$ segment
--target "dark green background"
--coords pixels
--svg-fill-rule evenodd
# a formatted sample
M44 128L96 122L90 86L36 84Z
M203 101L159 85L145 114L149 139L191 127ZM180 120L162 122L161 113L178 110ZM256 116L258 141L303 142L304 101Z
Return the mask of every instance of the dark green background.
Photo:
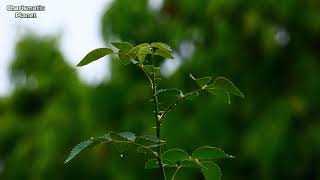
M289 0L285 1L273 0L260 1L252 0L243 1L229 0L166 0L159 11L151 10L146 0L118 0L113 2L102 18L102 27L103 37L106 43L115 40L122 40L134 43L162 41L171 45L183 63L173 75L161 82L162 87L176 87L187 91L196 87L189 77L190 72L197 77L206 76L224 76L232 80L247 96L244 100L232 96L231 105L218 101L212 96L203 95L191 102L187 101L176 108L174 112L168 115L162 131L164 139L168 141L166 148L179 147L191 152L198 146L208 145L222 148L237 158L218 162L222 169L224 180L244 180L297 179L319 180L320 146L320 58L320 2L316 0ZM5 180L110 179L114 180L157 179L158 171L147 171L143 169L146 157L131 150L123 159L114 148L104 145L85 152L69 164L63 164L70 150L75 144L92 136L98 136L109 131L132 131L140 135L154 133L153 124L152 106L149 101L151 93L146 80L142 73L132 65L122 67L116 57L112 63L112 79L92 88L80 82L74 68L67 64L55 38L32 35L20 40L16 47L15 57L11 67L11 77L15 87L14 92L9 96L0 99L0 164L3 168L0 178ZM184 169L179 174L177 179L203 179L200 171ZM280 45L274 37L281 31L286 31L290 39L288 44ZM184 52L189 50L193 46L194 50L191 56L186 56Z

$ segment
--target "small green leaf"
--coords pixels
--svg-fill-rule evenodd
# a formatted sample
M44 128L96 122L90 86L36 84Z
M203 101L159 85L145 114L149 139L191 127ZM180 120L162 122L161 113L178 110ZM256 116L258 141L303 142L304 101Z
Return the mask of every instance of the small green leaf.
M213 83L213 87L217 89L222 89L230 93L240 97L243 98L245 97L243 93L234 85L231 81L224 77L219 77L215 79Z
M86 140L88 141L84 141L75 146L72 150L68 157L65 161L64 163L66 164L67 163L75 157L81 152L87 148L95 142L94 140Z
M172 51L171 47L168 45L164 43L160 42L154 42L156 43L151 43L151 47L152 47L165 50L168 51Z
M184 150L178 149L171 149L167 151L162 154L161 157L164 159L169 160L173 162L177 162L185 160L189 160L190 158L190 157Z
M152 54L153 53L149 45L145 46L143 46L139 49L138 54L138 59L141 64L145 61L145 59L148 54Z
M133 47L133 45L127 42L111 42L111 44L123 52L129 52Z
M212 77L208 77L198 78L199 79L195 78L192 74L190 74L190 78L194 80L199 87L202 88L208 85L212 82Z
M233 156L227 154L222 150L218 148L207 146L203 146L205 147L200 147L195 150L192 154L192 158L194 159L205 160L214 160L218 159L233 158Z
M131 63L133 59L134 58L132 58L127 54L126 54L121 50L120 49L118 56L120 60L123 65L127 65Z
M153 73L155 73L155 77L158 78L160 77L160 68L152 65L143 65L142 68L152 77L153 77Z
M107 55L112 54L114 53L112 49L108 48L99 48L97 49L96 49L88 53L80 62L77 66L82 66L86 65L103 57Z
M162 49L158 49L155 51L155 55L161 56L168 59L174 59L174 56L170 54L167 50Z
M228 102L226 103L231 104L231 98L229 92L226 91L222 89L211 88L212 86L213 85L208 85L210 86L206 87L206 90L210 93L214 95L220 100L224 102Z
M206 180L221 180L221 178L222 174L220 169L218 165L212 162L208 162L210 161L206 162L202 162L202 164L204 167L202 168L202 172Z
M138 53L140 49L140 48L148 46L151 46L147 43L144 43L140 44L132 48L129 52L129 56L134 59L136 59L138 55Z
M148 160L145 165L145 169L152 169L159 168L159 164L157 160L155 159L150 159L152 160ZM164 167L168 167L168 168L172 167L176 167L177 165L173 162L169 160L162 160L162 162L164 166Z

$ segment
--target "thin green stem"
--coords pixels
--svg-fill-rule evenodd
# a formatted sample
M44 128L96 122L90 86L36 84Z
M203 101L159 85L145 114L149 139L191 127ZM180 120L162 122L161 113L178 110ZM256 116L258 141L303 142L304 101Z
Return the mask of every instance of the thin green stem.
M156 77L155 71L153 68L153 74L152 83L154 107L155 112L156 128L156 133L157 137L160 141L161 138L160 133L160 127L161 125L159 113L159 104L157 92L157 88ZM161 158L161 149L160 142L159 140L159 145L157 149L158 156L157 159L160 169L163 180L166 180L166 176L165 171Z
M173 175L171 179L172 180L174 180L179 170L180 170L181 166L178 166Z
M176 104L187 97L188 97L203 90L206 90L203 88L199 88L201 89L198 89L194 91L188 93L176 99L173 103L169 105L159 117L160 120L171 110L176 106Z

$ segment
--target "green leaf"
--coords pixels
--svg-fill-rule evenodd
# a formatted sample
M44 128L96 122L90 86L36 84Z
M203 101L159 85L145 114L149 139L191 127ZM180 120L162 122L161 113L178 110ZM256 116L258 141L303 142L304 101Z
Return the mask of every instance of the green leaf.
M233 158L233 156L227 154L222 150L218 148L207 146L203 146L205 147L200 147L195 150L192 154L192 158L194 159L205 160L214 160L218 159Z
M139 49L138 54L138 59L141 64L145 61L145 59L148 54L152 54L153 53L149 45L145 45L147 46L143 46Z
M220 169L218 165L212 162L208 162L210 161L206 162L202 162L202 165L205 166L201 169L204 176L206 180L221 180L221 178L222 174Z
M155 55L161 56L168 59L175 59L173 58L175 57L166 50L162 49L158 49L155 51Z
M224 77L219 77L215 79L213 83L213 87L217 89L222 89L230 93L240 97L243 98L245 97L243 93L234 85L231 81Z
M200 88L203 88L208 85L212 82L212 77L208 77L198 78L199 79L195 78L192 74L190 74L190 78L193 79Z
M128 53L133 47L133 45L127 42L112 42L110 43L121 51L123 52L127 52Z
M177 162L185 160L189 160L190 158L190 157L184 150L178 149L171 149L167 151L162 154L161 157L164 159L169 160L173 162Z
M130 132L124 132L118 133L110 132L110 135L112 139L112 141L135 141L136 137L134 133Z
M151 136L147 135L145 136L140 136L136 138L135 143L148 147L155 147L159 146L164 143L164 141L160 141L160 139L155 136Z
M185 161L181 161L180 165L182 166L180 167L193 168L201 168L204 166L200 166L202 165L198 163L194 160L183 160Z
M151 43L151 47L152 47L164 50L168 51L172 51L171 47L168 45L164 43L160 42L154 42L156 43Z
M102 136L98 137L99 140L106 141L112 141L112 139L110 135L111 134L105 134Z
M92 147L92 146L97 144L98 140L97 142L96 140L92 138L92 139L85 141L82 142L75 146L70 153L68 157L65 161L64 163L66 164L67 163L77 156L80 153L87 148Z
M127 151L129 146L128 147L128 143L134 142L135 138L136 138L134 133L130 132L126 132L118 133L110 132L110 135L112 139L112 143L114 146L121 154Z
M149 150L145 148L147 148L151 149L152 148L158 147L165 144L165 141L161 141L160 139L155 136L151 136L147 135L148 136L140 136L136 138L135 143L140 145L141 146L137 147L137 152L146 154L149 153L154 154ZM141 147L142 146L144 147Z
M118 56L120 60L120 61L123 65L127 65L129 64L133 61L133 57L132 59L128 54L126 54L121 50L120 49Z
M77 66L82 66L86 65L103 57L107 55L112 54L114 53L112 49L108 48L99 48L97 49L96 49L88 53L80 62Z
M155 73L155 77L158 78L160 77L160 68L152 65L143 65L142 68L152 77L153 77L153 73Z
M143 43L141 44L140 44L132 48L129 52L129 56L134 59L136 59L138 55L138 53L140 49L140 48L150 46L148 43Z
M226 103L231 104L231 98L229 92L225 91L226 90L213 88L212 87L210 84L207 88L206 86L206 90L210 93L214 95L220 100L224 102L228 102Z
M157 160L155 159L150 159L152 160L148 160L145 165L145 169L152 169L159 168L159 164ZM176 167L177 165L173 162L169 160L162 160L162 162L165 168L166 167Z

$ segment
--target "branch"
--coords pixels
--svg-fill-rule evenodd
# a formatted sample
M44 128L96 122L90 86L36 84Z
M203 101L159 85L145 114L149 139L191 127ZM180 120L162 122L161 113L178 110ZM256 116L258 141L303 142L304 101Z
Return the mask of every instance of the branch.
M173 102L175 103L170 104L164 111L160 116L159 118L160 120L171 110L175 107L177 103L189 96L194 95L192 94L197 93L203 90L205 90L205 88L202 88L198 89L194 91L188 93L178 98Z

